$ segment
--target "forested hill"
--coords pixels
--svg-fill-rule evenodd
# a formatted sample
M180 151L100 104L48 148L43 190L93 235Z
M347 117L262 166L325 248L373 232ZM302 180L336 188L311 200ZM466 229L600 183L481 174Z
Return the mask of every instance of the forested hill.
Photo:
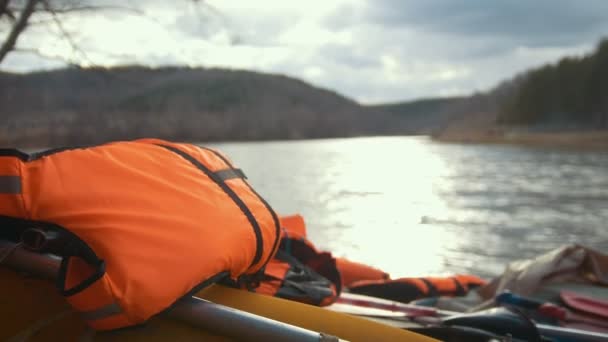
M565 58L554 64L530 71L520 77L518 88L514 94L502 102L498 118L499 123L545 127L566 128L608 128L608 38L601 42L593 53L582 57L571 57Z
M444 98L434 98L422 99L411 101L369 106L368 108L381 113L385 113L391 117L393 121L392 125L395 132L399 132L407 134L430 134L439 129L449 122L450 118L457 115L462 112L463 106L469 98L467 97L446 97Z
M381 114L377 115L353 101L330 91L314 87L299 80L283 76L244 71L216 69L120 67L108 69L82 69L76 68L26 74L0 73L0 107L3 122L0 126L0 145L36 145L49 146L93 143L102 141L150 136L183 140L205 141L309 138L374 134L380 131L384 121Z
M0 73L0 110L2 114L0 125L0 146L56 146L94 143L111 140L150 137L197 141L292 139L397 134L425 134L442 125L448 114L448 105L459 99L428 100L379 106L363 106L332 91L315 87L302 81L284 76L236 70L169 67L154 69L136 66L86 69L76 68L26 74Z
M481 132L500 134L512 126L542 130L608 129L608 40L604 40L593 53L586 56L565 58L557 63L527 72L501 84L492 90L467 97L421 100L410 102L365 106L332 91L316 87L294 78L278 75L236 70L177 67L151 68L136 66L105 68L73 68L25 74L0 73L0 146L55 146L89 144L111 140L155 137L187 141L298 139L371 135L435 134L441 138L467 139Z

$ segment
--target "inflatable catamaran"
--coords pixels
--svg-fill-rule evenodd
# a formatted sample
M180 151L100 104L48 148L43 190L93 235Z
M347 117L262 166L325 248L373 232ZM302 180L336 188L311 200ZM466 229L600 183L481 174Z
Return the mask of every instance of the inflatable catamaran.
M161 140L142 140L110 143L92 147L51 150L31 155L12 149L0 150L0 238L3 242L0 261L3 296L1 338L14 340L67 338L80 336L83 331L93 331L102 338L105 332L114 339L159 336L161 340L180 338L189 339L210 334L240 339L298 340L294 337L331 340L333 334L350 340L364 337L362 330L355 336L334 330L340 327L365 326L388 339L418 338L416 334L362 320L352 323L352 317L293 302L284 303L279 299L224 287L208 287L219 281L235 288L254 289L264 275L265 266L276 253L281 235L277 215L246 181L244 174L219 152L187 144L177 144ZM274 321L246 313L268 309L280 315L281 321ZM216 305L237 299L239 312ZM284 323L291 316L288 312L301 312L294 326ZM197 293L216 302L215 306L192 296ZM144 333L134 327L151 326L153 333ZM320 326L316 317L325 317L325 326ZM53 290L48 278L53 278L56 286ZM178 323L165 317L179 317Z
M148 139L79 148L58 149L32 154L9 149L0 150L0 288L2 295L0 340L17 341L84 340L166 340L377 341L490 340L531 341L549 338L554 341L605 341L608 336L602 332L602 313L599 301L585 302L580 297L567 297L583 311L592 306L592 313L579 314L592 329L564 329L542 323L511 309L501 308L466 314L407 303L420 298L467 295L475 290L499 289L472 275L391 279L385 272L320 251L307 238L302 216L279 217L247 182L244 173L220 152L198 146ZM506 293L491 302L511 307L524 305L529 310L547 313L547 304Z

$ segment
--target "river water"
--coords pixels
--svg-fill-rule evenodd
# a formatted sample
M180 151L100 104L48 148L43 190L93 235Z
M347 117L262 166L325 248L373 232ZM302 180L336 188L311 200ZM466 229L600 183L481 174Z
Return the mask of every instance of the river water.
M301 213L306 220L310 239L321 249L384 269L394 277L465 272L487 277L500 274L509 261L530 257L567 243L580 243L608 253L608 152L582 152L508 146L443 144L424 137L373 137L365 138L214 144L244 170L250 182L279 214Z

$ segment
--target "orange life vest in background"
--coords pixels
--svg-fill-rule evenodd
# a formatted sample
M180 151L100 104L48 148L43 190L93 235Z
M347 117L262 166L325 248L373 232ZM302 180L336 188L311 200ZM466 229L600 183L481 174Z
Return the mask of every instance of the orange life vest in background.
M343 286L347 288L357 281L368 280L383 280L390 279L389 274L383 271L361 263L351 261L344 258L336 258L338 269L340 273Z
M402 278L391 280L358 281L349 286L349 291L355 293L407 303L414 300L422 298L442 296L457 296L464 295L470 290L479 286L485 285L487 281L472 275L457 275L449 277L431 277L409 278Z
M283 235L287 234L289 237L301 239L303 238L306 239L307 235L307 231L305 222L303 216L298 214L293 214L295 215L280 216L279 221L280 219L280 225L284 228Z
M340 274L341 286L348 287L354 282L364 280L381 280L390 278L389 274L383 271L361 263L351 261L345 258L335 257L335 264ZM301 215L297 214L296 215L282 216L280 218L281 225L284 229L283 234L283 238L287 237L293 240L298 240L307 245L309 251L308 255L321 253L316 248L307 238L307 232L304 219ZM289 241L285 241L285 247L290 249ZM303 250L299 253L305 253Z
M335 284L308 266L299 261L295 256L290 256L279 250L273 259L267 264L263 279L254 291L257 293L274 296L317 306L326 306L332 304L337 298L339 291Z
M306 228L302 216L298 215L280 217L282 235L279 249L274 258L267 265L264 275L264 279L255 290L255 292L320 306L330 305L335 301L341 290L341 280L339 272L336 266L336 260L330 253L318 251L314 245L306 238Z
M180 298L220 279L228 277L237 282L257 273L275 253L280 233L278 219L270 207L246 182L243 174L218 152L192 145L148 139L135 141L110 143L93 147L48 151L31 155L14 150L0 150L0 237L17 240L33 228L49 231L64 237L59 251L50 250L63 255L58 285L69 302L94 329L103 330L138 324L169 307Z

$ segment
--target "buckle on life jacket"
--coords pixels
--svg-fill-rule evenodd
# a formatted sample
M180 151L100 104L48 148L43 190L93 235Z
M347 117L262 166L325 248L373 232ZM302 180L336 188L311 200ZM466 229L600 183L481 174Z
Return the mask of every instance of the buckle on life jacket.
M71 257L64 257L61 262L58 276L57 280L56 285L62 295L67 297L74 295L84 290L90 286L105 275L106 267L105 261L100 260L95 264L88 264L94 268L91 273L86 278L82 280L78 283L70 288L66 289L66 284L68 275L68 271Z
M29 228L21 231L21 243L25 248L34 252L43 253L50 253L63 256L60 266L56 285L63 296L70 296L82 291L101 278L105 273L106 266L104 261L85 253L81 253L77 247L79 242L55 229ZM65 288L70 259L74 257L79 257L93 268L91 274L77 284L68 289Z

